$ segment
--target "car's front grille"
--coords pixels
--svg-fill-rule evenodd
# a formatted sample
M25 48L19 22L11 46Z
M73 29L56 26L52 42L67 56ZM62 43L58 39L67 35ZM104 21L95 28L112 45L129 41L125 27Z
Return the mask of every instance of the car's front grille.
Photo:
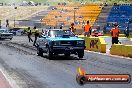
M74 46L78 43L75 41L61 41L61 45L66 46Z

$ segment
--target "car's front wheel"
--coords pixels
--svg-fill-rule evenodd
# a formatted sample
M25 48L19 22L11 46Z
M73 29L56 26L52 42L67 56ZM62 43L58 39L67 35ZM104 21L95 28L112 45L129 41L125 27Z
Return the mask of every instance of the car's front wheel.
M81 58L83 58L84 54L84 51L79 51L78 53L78 57Z
M47 54L49 59L53 59L53 52L49 49L51 48L47 47Z
M43 52L42 49L38 48L37 47L37 52L38 56L43 56Z

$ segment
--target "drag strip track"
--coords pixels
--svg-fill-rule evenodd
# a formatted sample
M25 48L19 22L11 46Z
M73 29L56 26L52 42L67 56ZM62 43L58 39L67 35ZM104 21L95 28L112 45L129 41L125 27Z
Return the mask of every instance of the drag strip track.
M121 70L121 72L117 70L114 71L114 70L107 69L109 68L107 66L106 68L101 66L102 64L106 64L112 66L119 67L123 68L128 69L129 72L129 69L132 69L132 64L130 60L127 60L131 63L120 63L120 60L118 60L123 58L117 58L118 61L116 61L112 58L109 56L108 57L103 59L104 58L100 58L96 56L98 55L94 54L95 55L94 58L92 54L94 53L88 53L92 55L87 55L86 51L85 53L85 56L83 60L82 58L82 60L75 57L70 57L68 58L62 57L64 61L62 61L61 62L64 64L70 65L69 63L65 62L65 60L69 60L67 59L72 60L73 60L71 65L76 64L80 64L80 66L83 66L83 64L85 68L86 66L84 65L90 64L94 66L96 67L94 68L102 68L102 70L104 69L115 72L120 73L124 72ZM17 49L25 52L32 55L36 55L36 49L37 48L33 47L27 45L21 44L11 42L7 44L8 46L13 47ZM56 56L57 60L62 60L61 57L57 57ZM109 60L108 62L107 58L111 58L113 60ZM107 57L105 56L101 55L103 56L101 57ZM128 72L124 71L126 72L124 73L130 73ZM33 50L33 52L30 51ZM99 64L100 62L100 65L97 65ZM98 64L94 64L97 63L98 63ZM58 62L60 63L60 61ZM85 59L86 58L88 59Z
M116 73L114 74L123 73L127 73L131 75L132 75L132 60L130 60L123 58L116 58L114 57L101 55L89 52L85 52L85 55L83 60L78 59L76 56L67 57L61 56L55 56L56 60L50 60L46 58L46 54L44 54L44 57L37 56L35 48L27 45L9 42L2 42L2 44L0 44L0 50L3 50L0 54L1 59L0 57L1 64L4 63L8 66L5 67L13 69L12 71L17 73L19 77L23 80L23 83L16 83L20 86L21 84L21 88L66 88L82 88L82 86L80 86L76 83L75 76L76 78L77 69L79 66L84 67L88 74L94 73L93 74L107 74ZM130 84L88 84L83 86L83 88L127 88L131 88L132 86L131 82ZM23 86L26 85L25 87ZM29 81L29 85L28 83Z

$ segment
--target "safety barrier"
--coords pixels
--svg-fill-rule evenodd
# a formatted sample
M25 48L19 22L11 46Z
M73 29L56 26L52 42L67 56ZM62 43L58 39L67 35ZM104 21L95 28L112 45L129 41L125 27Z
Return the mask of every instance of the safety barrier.
M123 44L113 44L111 48L110 49L110 54L115 55L123 56L122 50L123 52L122 48L123 50Z
M115 55L123 56L128 57L132 57L132 45L128 45L120 44L113 44L110 50L110 54Z
M95 37L85 37L82 35L77 37L81 38L85 40L86 50L94 51L97 52L106 53L106 45L107 45L104 39L106 38L104 37L109 37L109 36ZM113 44L111 48L110 49L110 54L115 55L128 57L132 57L132 45L118 44ZM119 37L122 38L127 38L125 37ZM132 41L132 38L129 39Z
M98 37L89 37L79 36L79 38L81 38L85 40L86 50L94 51L97 52L106 53L106 44L104 38Z
M125 34L119 34L119 37L125 37Z
M119 37L125 37L125 34L119 34ZM111 34L104 34L104 36L111 36Z

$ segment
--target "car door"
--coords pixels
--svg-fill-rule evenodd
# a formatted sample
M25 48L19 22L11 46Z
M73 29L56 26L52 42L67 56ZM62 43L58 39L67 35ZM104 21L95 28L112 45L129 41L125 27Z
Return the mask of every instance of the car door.
M45 52L46 48L47 38L47 32L45 31L41 36L39 39L39 47L43 49Z

